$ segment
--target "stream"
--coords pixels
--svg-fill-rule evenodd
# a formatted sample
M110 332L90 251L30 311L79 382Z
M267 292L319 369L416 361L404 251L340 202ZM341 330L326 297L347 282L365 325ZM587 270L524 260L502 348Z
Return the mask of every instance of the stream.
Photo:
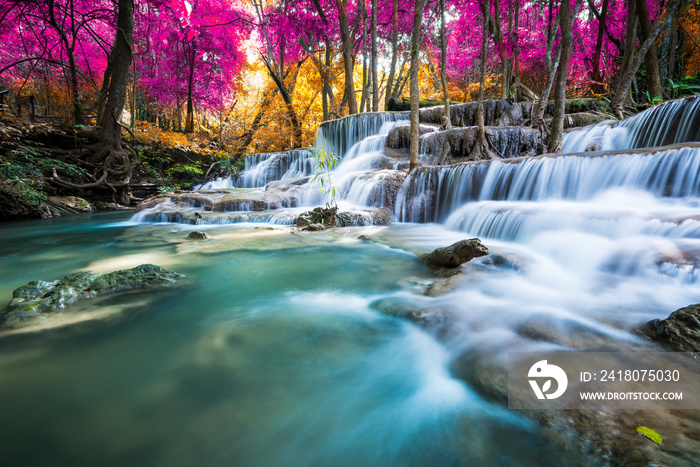
M639 148L637 133L647 133L675 115L697 114L697 100L657 107L612 128L608 122L569 133L563 145L571 155L420 168L406 178L398 192L391 224L358 226L319 232L300 232L269 216L251 222L250 211L239 211L238 223L211 211L199 225L189 224L184 215L162 215L163 209L208 210L201 204L176 207L171 201L132 213L101 214L8 224L0 228L0 303L8 302L14 289L32 280L56 280L78 271L106 272L151 262L188 276L173 286L106 297L81 304L73 313L97 313L100 318L40 332L8 334L0 338L0 459L7 465L150 465L353 466L486 465L490 466L595 465L594 461L564 448L534 421L490 398L484 388L498 383L469 371L472 364L502 370L510 351L567 350L651 345L630 332L635 326L700 301L700 147L692 145L625 154L583 153L594 141L602 150ZM342 189L341 208L382 207L368 201L388 192L366 175L375 172L388 131L405 121L406 115L381 113L342 119L322 127L316 140L346 157L334 174ZM204 185L214 196L226 189L261 197L267 183L310 175L311 150L251 157L244 175ZM478 236L492 254L471 261L442 294L426 293L437 277L415 254ZM437 331L385 314L387 306L431 310L449 325ZM652 139L654 144L678 144L698 139L685 124L675 135L662 127ZM315 185L306 184L302 196L281 206L299 211L322 200ZM186 235L195 229L207 232L211 239L193 242Z

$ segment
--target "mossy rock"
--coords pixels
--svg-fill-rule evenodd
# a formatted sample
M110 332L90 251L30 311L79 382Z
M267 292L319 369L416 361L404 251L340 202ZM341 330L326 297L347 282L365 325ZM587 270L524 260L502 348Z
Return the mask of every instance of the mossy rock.
M15 290L12 299L8 305L1 328L17 328L41 322L47 313L51 313L66 309L78 301L92 298L102 295L129 290L149 288L171 283L185 276L177 273L170 272L159 266L151 264L144 264L131 269L120 270L109 273L101 274L83 272L72 274L59 281L33 281Z

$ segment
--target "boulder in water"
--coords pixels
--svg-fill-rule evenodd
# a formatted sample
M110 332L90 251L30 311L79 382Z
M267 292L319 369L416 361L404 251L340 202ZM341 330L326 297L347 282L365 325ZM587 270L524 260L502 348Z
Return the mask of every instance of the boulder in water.
M120 270L104 274L99 274L83 272L72 274L59 281L34 281L15 290L12 299L8 304L6 314L3 318L1 328L18 328L23 327L41 322L46 314L63 310L78 301L112 293L136 289L148 288L171 283L185 276L177 273L170 272L159 266L151 264L143 264L132 269Z
M199 231L193 231L189 233L188 238L191 239L196 239L201 240L208 239L209 235L205 232Z
M658 342L667 347L675 351L682 352L700 352L700 303L682 308L672 313L666 319L662 320L656 319L645 323L634 329L634 333L646 339Z
M472 238L459 241L447 247L436 248L433 252L420 256L420 260L431 266L441 267L454 268L475 258L488 255L489 251L487 247L482 244L478 238Z

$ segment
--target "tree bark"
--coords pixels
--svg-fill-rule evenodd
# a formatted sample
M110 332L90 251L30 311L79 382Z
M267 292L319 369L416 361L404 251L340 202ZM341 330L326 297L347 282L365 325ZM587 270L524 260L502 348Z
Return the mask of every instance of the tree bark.
M368 110L370 105L368 93L370 88L370 78L368 72L368 58L367 49L368 51L367 36L368 31L367 22L368 17L366 7L366 3L362 1L362 61L363 65L362 72L362 88L360 108L360 113L364 112L366 107ZM358 2L358 8L361 6Z
M398 57L398 0L393 0L393 11L392 22L393 26L392 39L392 55L390 67L385 94L385 111L393 94L392 93L396 68Z
M676 51L678 43L678 32L674 24L674 18L670 19L671 24L669 29L670 29L671 38L670 53L668 65L668 69L667 78L673 80L675 76L676 58L677 53ZM675 91L673 97L671 98L675 98Z
M425 1L423 0L415 0L415 6L414 19L412 28L411 49L410 74L410 96L411 104L410 119L411 123L410 128L410 158L409 173L418 166L419 144L419 88L418 77L419 61L421 41L421 23Z
M185 132L190 133L194 132L194 110L193 99L194 77L195 54L194 50L195 48L193 43L190 43L188 53L188 83L187 104L185 124Z
M452 128L451 121L451 116L449 95L446 76L446 65L447 43L445 28L445 0L440 0L440 12L441 16L440 23L440 34L441 56L441 71L440 75L443 94L443 98L445 102L443 113L443 118L442 129L448 129Z
M118 0L118 10L117 27L114 44L110 56L112 64L111 78L109 84L107 100L100 124L100 142L95 149L92 162L103 162L103 173L112 170L120 178L115 182L108 183L112 187L119 187L118 200L123 204L130 204L129 183L132 171L130 158L121 146L121 127L120 122L126 99L126 93L132 56L132 50L134 26L134 0ZM118 169L109 168L114 163L122 166Z
M558 75L554 91L554 107L548 152L553 153L561 152L564 126L566 95L566 87L568 76L571 51L573 40L573 25L575 14L572 16L569 0L564 0L560 9L561 53L561 57L558 71ZM576 5L580 4L577 0Z
M636 13L636 0L628 0L627 21L624 49L622 62L620 66L618 80L618 84L627 71L630 65L634 55L635 45L637 34L638 19Z
M485 123L483 102L484 98L484 94L486 70L488 43L488 35L490 12L490 0L485 0L483 7L483 17L482 40L480 63L480 80L478 97L477 116L477 138L469 158L476 160L482 159L487 152L485 133Z
M520 87L521 72L519 58L518 35L519 24L520 4L520 0L515 0L514 23L514 27L510 32L511 41L513 49L513 61L516 89L516 95L515 97L516 101L521 101L523 98Z
M379 90L378 81L377 58L377 0L372 0L371 9L372 7L370 32L371 38L371 59L372 81L372 111L377 112L379 108Z
M496 44L498 48L502 69L501 99L506 99L508 96L508 90L510 86L510 64L504 42L500 20L500 9L499 0L494 0L494 16L492 17L493 29Z
M657 98L663 99L663 89L660 77L660 70L656 46L655 42L646 53L646 78L647 90L652 101ZM641 32L641 39L646 40L651 33L652 26L649 12L646 0L637 0L637 15L639 19Z
M550 0L549 5L549 22L548 38L545 57L547 72L547 76L543 92L534 109L531 124L532 128L538 129L543 137L548 132L544 120L544 116L550 93L553 85L560 60L561 52L561 46L557 46L557 57L552 61L552 51L557 32L561 19L560 14L557 14L556 19L552 23L553 5L555 0Z
M65 6L64 17L65 22L69 17L74 34L70 41L64 29L65 23L59 25L56 16L56 5L54 0L48 0L48 7L49 25L55 30L59 37L68 61L69 76L68 80L72 111L72 120L74 125L83 124L82 110L79 103L79 98L77 72L74 53L77 42L75 27L75 16L68 9L72 10L74 5L73 1L68 2Z
M338 9L342 43L342 50L345 74L345 91L349 110L349 114L356 114L358 110L354 86L354 80L353 73L354 69L352 55L353 43L348 22L347 11L347 0L338 0Z
M609 0L603 0L600 16L593 61L592 76L593 81L592 86L593 91L599 93L603 92L602 78L600 71L600 58L602 49L603 37L606 25Z
M659 33L664 26L668 19L673 17L682 0L670 0L665 9L655 23L651 31L649 36L640 46L636 56L631 62L628 68L621 77L612 102L612 107L618 118L622 119L623 115L622 111L625 99L630 88L635 75L648 50L654 43Z

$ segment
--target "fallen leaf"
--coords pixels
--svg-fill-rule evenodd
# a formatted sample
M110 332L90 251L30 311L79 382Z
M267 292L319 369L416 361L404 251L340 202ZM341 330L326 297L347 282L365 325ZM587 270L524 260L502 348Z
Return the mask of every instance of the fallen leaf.
M644 426L638 425L634 427L638 433L648 438L652 441L658 444L662 444L662 438L660 434L654 430Z

